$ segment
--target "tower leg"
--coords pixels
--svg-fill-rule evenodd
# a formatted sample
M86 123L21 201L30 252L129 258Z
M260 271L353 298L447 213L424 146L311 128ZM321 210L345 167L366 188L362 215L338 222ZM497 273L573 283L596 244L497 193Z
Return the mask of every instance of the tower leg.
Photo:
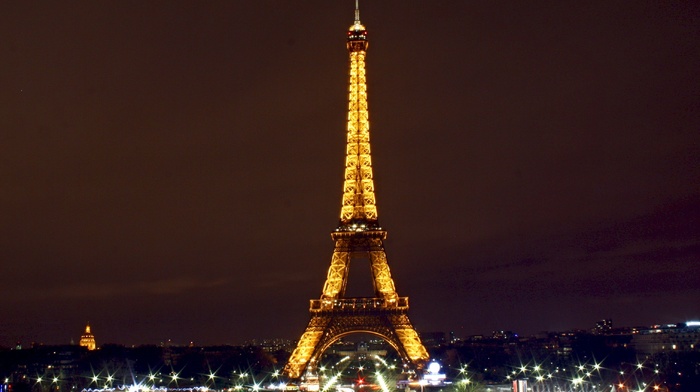
M306 329L302 335L296 347L292 353L283 371L289 378L294 379L300 378L302 374L312 360L312 356L317 349L324 333L327 330L330 319L325 317L316 316L312 316Z

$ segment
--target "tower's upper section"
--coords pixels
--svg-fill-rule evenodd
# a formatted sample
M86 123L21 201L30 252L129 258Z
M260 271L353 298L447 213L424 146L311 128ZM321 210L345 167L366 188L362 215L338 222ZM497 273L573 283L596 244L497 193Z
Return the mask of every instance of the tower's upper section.
M366 51L368 46L367 33L365 27L361 24L359 16L359 6L356 0L355 18L354 23L349 29L347 34L348 38L347 47L351 52L356 51Z
M379 230L370 151L369 115L368 111L365 60L368 45L366 28L359 21L359 10L356 2L355 20L348 32L347 45L349 52L349 76L347 128L347 141L343 193L340 218L340 224L337 231L350 231L359 232L369 230Z
M367 36L367 32L364 26L359 23L359 21L350 27L347 34L348 38L347 47L351 52L356 51L366 51L368 46Z

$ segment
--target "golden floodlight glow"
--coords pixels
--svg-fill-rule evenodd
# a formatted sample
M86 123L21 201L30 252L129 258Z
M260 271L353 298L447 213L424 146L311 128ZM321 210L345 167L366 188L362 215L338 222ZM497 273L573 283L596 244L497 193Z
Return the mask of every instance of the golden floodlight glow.
M331 235L335 245L321 297L310 301L311 320L284 368L284 373L291 379L299 379L305 370L313 373L322 353L338 339L350 333L361 332L373 333L383 339L396 350L405 365L410 364L421 367L430 357L408 318L408 297L398 297L390 271L383 243L387 233L379 226L370 145L370 132L365 61L368 45L366 28L359 21L359 10L356 3L355 22L347 32L347 48L349 52L348 104L344 176L339 225ZM369 259L375 297L345 298L350 261L356 258Z
M79 345L86 348L91 351L96 349L96 343L94 335L91 332L91 328L89 324L89 322L85 328L85 331L83 335L82 334L79 343Z

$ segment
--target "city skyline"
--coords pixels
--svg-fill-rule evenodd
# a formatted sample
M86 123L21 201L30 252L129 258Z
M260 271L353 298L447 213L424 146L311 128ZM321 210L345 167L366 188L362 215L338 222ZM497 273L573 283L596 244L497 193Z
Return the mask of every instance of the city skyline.
M421 339L429 341L431 349L441 344L459 344L470 341L478 342L491 339L502 340L527 340L551 336L577 334L581 336L590 335L619 336L634 336L640 333L647 334L651 331L672 330L684 328L697 328L700 323L697 319L678 322L661 320L649 325L615 325L612 319L603 319L584 326L580 326L565 330L556 330L540 331L530 334L522 334L517 331L502 328L470 335L459 335L449 330L440 330L422 331ZM259 336L243 341L231 342L215 342L203 345L196 341L176 341L166 338L156 341L126 344L118 342L101 341L99 334L94 336L89 325L84 327L67 341L47 342L41 340L29 341L18 341L6 347L0 347L4 349L25 349L46 346L64 346L69 345L84 346L88 351L99 349L102 345L111 346L129 346L134 347L154 345L164 347L202 347L225 346L256 346L260 347L275 346L284 347L290 353L298 340L293 337ZM338 340L336 344L357 344L370 341L384 341L379 337L365 333L357 333ZM439 342L436 336L440 336L445 341ZM390 347L385 341L383 344Z
M347 64L345 32L352 22L354 2L172 2L160 3L1 4L0 8L1 62L0 163L0 209L4 316L0 323L0 347L20 341L66 342L90 322L99 343L140 344L170 340L204 345L234 343L261 337L298 338L307 320L309 299L319 298L333 245L329 233L336 227L341 198L345 134ZM387 252L397 290L411 299L411 319L418 331L452 330L462 337L505 328L522 333L580 328L611 317L618 325L648 325L660 321L681 322L700 318L700 182L700 96L697 91L699 4L424 3L415 1L362 2L362 18L370 38L367 60L373 162L379 220L388 233Z

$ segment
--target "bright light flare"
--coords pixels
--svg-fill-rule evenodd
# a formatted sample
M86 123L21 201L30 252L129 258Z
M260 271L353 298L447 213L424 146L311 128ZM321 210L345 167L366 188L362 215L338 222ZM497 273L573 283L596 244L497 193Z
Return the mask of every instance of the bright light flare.
M340 374L335 374L337 375L334 375L327 381L322 390L324 392L328 391L331 388L335 385Z
M150 389L140 384L136 384L134 385L130 385L128 388L128 392L132 392L147 391Z
M391 392L391 391L388 387L381 373L379 372L376 373L376 378L383 392Z
M385 366L385 367L388 366L387 362L381 357L379 355L375 355L375 358Z

